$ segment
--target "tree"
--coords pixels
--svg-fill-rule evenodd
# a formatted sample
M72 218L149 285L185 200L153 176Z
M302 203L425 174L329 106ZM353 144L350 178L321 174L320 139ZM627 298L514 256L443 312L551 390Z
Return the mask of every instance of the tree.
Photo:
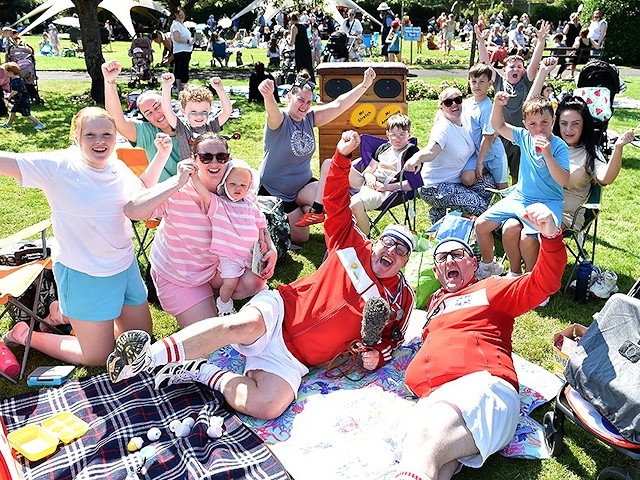
M585 0L583 9L581 13L581 21L584 26L588 26L592 18L592 14L595 9L600 9L608 24L605 43L603 49L603 58L619 65L640 65L640 53L637 40L637 29L640 24L640 7L637 1L623 0Z
M77 12L79 20L85 60L87 71L91 78L91 90L90 94L91 98L99 104L104 104L104 81L101 69L101 65L105 62L102 53L102 48L97 8L101 0L72 0Z

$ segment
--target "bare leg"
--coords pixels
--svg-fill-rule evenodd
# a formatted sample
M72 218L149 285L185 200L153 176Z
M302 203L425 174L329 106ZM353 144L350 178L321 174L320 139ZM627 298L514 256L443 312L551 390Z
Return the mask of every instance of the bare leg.
M502 241L504 250L509 261L510 269L511 273L521 273L522 256L520 246L520 238L522 230L522 224L516 219L509 219L504 225L502 231Z
M176 319L181 328L184 328L197 322L204 320L204 319L216 317L218 313L214 297L212 292L212 296L204 300L185 311L177 315Z
M407 469L425 475L434 480L450 480L458 465L457 459L479 453L472 436L458 410L454 406L441 401L431 402L427 399L417 402L412 426L403 443L403 452L399 470Z
M467 186L471 186L475 184L477 180L476 178L476 174L475 170L463 170L461 174L461 181L463 185Z
M496 222L487 220L481 217L477 219L475 224L477 240L481 255L481 261L485 263L491 263L494 258L494 244L493 231L500 225Z
M135 306L123 305L120 317L115 319L115 326L114 330L115 338L121 333L128 330L143 330L149 333L152 333L152 320L148 304L145 300L143 304Z
M298 227L294 224L299 221L302 217L305 212L305 208L308 212L310 206L303 207L299 208L288 214L288 218L290 226L291 232L291 239L292 243L297 244L304 243L309 240L309 227Z
M224 278L221 286L219 290L219 297L221 301L225 303L229 301L232 297L234 291L239 282L239 278Z
M277 375L259 370L252 370L243 375L225 376L221 382L220 390L229 404L238 411L261 419L271 419L279 417L295 398L295 394L288 383Z
M370 232L370 221L365 209L364 204L356 197L352 197L350 207L355 218L358 227L364 234L368 236Z
M537 260L539 252L539 244L537 238L529 235L524 234L524 231L521 235L521 251L525 264L525 271L530 272L533 268Z

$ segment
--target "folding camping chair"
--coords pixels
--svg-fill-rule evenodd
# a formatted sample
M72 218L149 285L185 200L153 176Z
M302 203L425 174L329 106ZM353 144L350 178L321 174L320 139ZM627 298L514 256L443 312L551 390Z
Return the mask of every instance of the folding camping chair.
M589 259L593 265L595 258L595 252L597 236L598 219L600 210L602 191L602 186L596 182L592 182L588 198L586 202L579 207L574 214L571 225L562 232L566 243L568 252L574 257L574 263L564 288L564 292L567 291L581 261Z
M29 331L22 360L19 379L23 377L29 355L31 338L36 322L43 324L53 331L60 331L55 327L50 325L42 318L38 314L41 287L45 269L51 269L51 259L48 253L46 242L46 231L52 223L47 219L0 240L0 249L10 246L40 234L42 245L42 251L32 260L33 252L29 252L29 257L25 259L15 258L17 265L0 265L0 304L5 306L0 317L1 318L12 309L19 310L29 317ZM34 283L36 287L33 305L25 305L18 300Z
M370 222L371 232L381 233L378 225L385 215L389 214L392 218L394 222L398 224L403 223L413 231L416 231L416 191L424 184L420 173L403 172L403 176L409 183L411 190L407 191L400 189L394 192L385 200L381 206L373 211L377 213L373 219L370 217ZM388 140L368 134L361 134L360 153L361 158L354 162L353 167L361 171L367 166L372 159L375 152L380 145L384 144ZM392 209L402 205L404 214L402 223ZM417 139L413 136L409 141L417 146Z
M132 221L133 225L134 237L136 241L136 258L142 269L148 269L149 263L148 253L154 237L155 228L159 225L159 219L149 219L144 222L144 228L142 232L137 229L138 221ZM138 147L120 147L116 149L117 157L121 160L138 176L142 174L149 164L147 154L145 149Z

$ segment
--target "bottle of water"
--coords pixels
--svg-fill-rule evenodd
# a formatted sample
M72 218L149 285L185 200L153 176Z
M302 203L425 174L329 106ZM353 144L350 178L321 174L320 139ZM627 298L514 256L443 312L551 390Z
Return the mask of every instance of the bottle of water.
M20 366L15 356L7 346L2 342L0 342L0 371L11 377L15 377L19 374L20 370Z
M588 285L592 269L592 263L588 260L583 260L578 267L576 284L574 300L580 303L584 303L587 301L587 297Z

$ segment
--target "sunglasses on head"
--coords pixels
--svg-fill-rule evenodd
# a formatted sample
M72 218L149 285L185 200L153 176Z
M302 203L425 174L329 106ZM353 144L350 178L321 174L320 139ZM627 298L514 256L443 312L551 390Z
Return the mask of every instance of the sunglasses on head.
M204 164L209 164L215 159L218 164L224 164L228 162L230 158L230 154L226 152L221 152L213 154L214 153L195 153L194 155L199 158L200 161Z
M315 83L312 82L302 77L298 77L295 82L293 86L297 87L301 89L305 88L305 87L312 91L315 89Z
M442 104L446 106L447 107L451 107L454 103L458 105L462 104L463 98L462 96L457 96L453 98L448 98L442 101Z

